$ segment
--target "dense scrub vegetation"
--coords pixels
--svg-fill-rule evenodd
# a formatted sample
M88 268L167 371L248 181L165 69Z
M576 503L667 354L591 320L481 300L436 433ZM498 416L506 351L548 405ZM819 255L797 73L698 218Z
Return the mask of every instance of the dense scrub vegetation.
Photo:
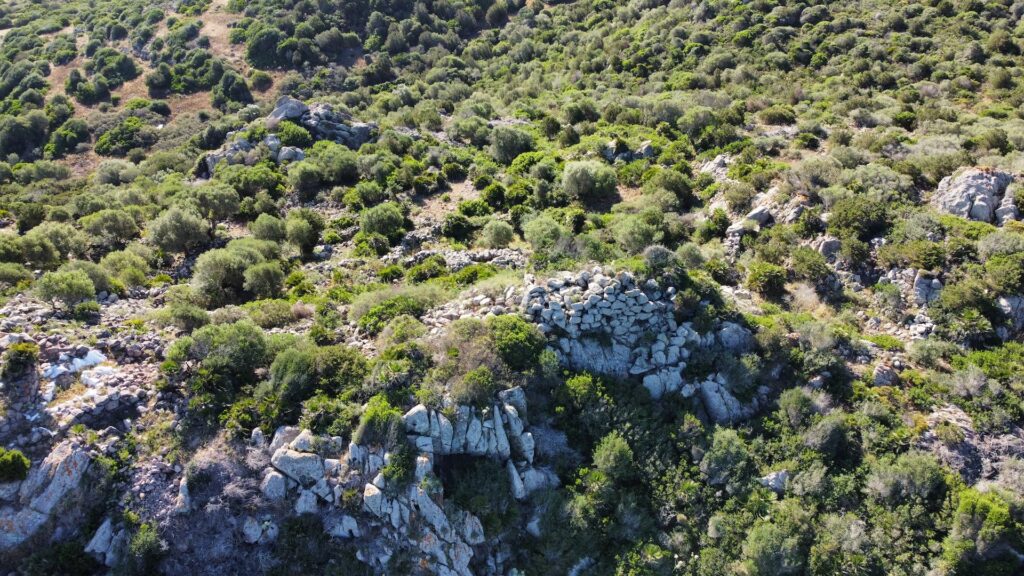
M88 319L100 294L134 295L165 288L155 320L181 337L168 349L161 375L189 399L183 434L207 438L223 428L235 439L295 422L317 433L396 448L388 478L409 479L411 464L400 417L412 404L488 406L498 391L522 384L529 392L531 418L563 430L573 449L555 463L564 488L531 496L543 538L529 535L502 468L488 461L456 461L441 474L446 494L511 544L513 563L528 574L566 573L585 556L595 574L896 575L1019 574L1024 543L1024 463L1010 458L984 482L968 481L921 445L927 433L952 450L964 441L955 425L930 431L927 414L948 406L964 411L979 434L1001 434L1024 425L1022 326L1001 302L1024 294L1024 228L1018 220L997 226L943 213L926 203L942 179L972 165L1019 172L1024 148L1021 5L1000 0L836 3L727 0L539 3L514 0L379 2L265 0L179 3L177 11L132 0L14 2L0 8L0 287L6 297L28 292L70 317ZM383 261L430 213L438 205L436 246L453 249L510 247L529 253L529 271L541 276L603 264L677 287L676 315L704 334L724 319L750 327L755 339L746 352L710 351L689 361L688 378L727 372L734 395L746 402L766 387L772 402L752 419L733 425L712 424L694 400L649 398L636 382L562 370L538 328L514 315L458 320L440 337L420 320L468 287L496 294L522 277L479 262L451 272L443 257ZM356 150L318 138L296 121L265 122L277 95L330 103L335 110L379 125L378 137ZM923 309L885 275L908 269L943 282L926 311L933 328L925 338L902 338ZM302 518L283 528L280 554L309 550L300 570L314 570L329 544L307 539ZM760 227L745 217L767 198L801 207L792 219ZM205 156L240 137L254 144L243 162L220 162L204 179ZM879 349L906 363L895 383L874 378ZM0 479L21 479L28 470L19 453L0 450ZM270 160L268 137L305 153L293 163ZM4 377L36 359L17 344L4 360ZM227 38L211 38L205 16L230 14ZM152 526L133 545L146 571ZM760 479L783 470L789 481L778 494ZM706 166L722 154L730 158L717 175ZM349 345L356 336L376 352L370 356Z

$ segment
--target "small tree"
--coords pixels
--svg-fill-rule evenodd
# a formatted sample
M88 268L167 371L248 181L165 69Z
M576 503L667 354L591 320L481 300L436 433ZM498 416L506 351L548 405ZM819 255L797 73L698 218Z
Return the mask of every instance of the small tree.
M173 253L188 252L204 245L209 242L210 224L194 212L174 206L164 212L150 223L148 233L149 239L162 250Z
M279 295L281 290L284 274L278 261L272 261L254 265L245 270L244 275L244 289L259 298L273 298Z
M67 270L65 271L48 272L38 279L35 286L37 293L41 299L47 301L55 308L59 301L66 309L81 301L95 297L95 287L87 274L81 270Z
M485 247L490 248L503 248L509 245L514 238L514 231L511 225L501 220L492 219L482 228L480 236L480 244Z
M513 128L505 127L498 127L491 133L491 153L497 162L507 165L510 164L516 157L525 152L532 150L534 145L533 137L527 133Z
M563 188L570 197L581 200L585 200L610 194L616 190L617 181L614 169L598 161L587 160L568 163L563 171Z

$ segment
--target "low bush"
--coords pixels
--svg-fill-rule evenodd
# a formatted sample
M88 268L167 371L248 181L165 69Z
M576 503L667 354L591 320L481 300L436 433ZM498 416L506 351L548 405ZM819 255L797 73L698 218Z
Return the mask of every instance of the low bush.
M495 347L500 357L514 370L529 370L537 365L538 357L545 347L546 341L543 335L535 325L524 320L517 315L508 314L494 317L487 321L487 325L494 342Z
M23 453L16 449L6 449L0 446L0 482L13 482L23 480L27 477L31 462Z

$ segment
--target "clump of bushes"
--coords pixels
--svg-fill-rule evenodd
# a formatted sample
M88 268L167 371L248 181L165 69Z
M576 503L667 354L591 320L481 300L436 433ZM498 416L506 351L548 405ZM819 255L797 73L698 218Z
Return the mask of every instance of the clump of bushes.
M23 453L16 449L6 449L0 446L0 482L13 482L23 480L27 477L30 466L30 461Z

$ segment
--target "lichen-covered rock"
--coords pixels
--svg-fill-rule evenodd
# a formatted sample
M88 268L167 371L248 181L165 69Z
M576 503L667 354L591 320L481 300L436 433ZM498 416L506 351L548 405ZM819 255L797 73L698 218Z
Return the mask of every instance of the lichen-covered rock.
M298 100L289 96L283 96L277 102L272 112L268 115L268 119L275 121L288 120L298 120L304 115L309 112L309 106Z
M69 440L57 445L42 462L32 467L26 480L21 483L15 505L0 509L0 551L6 551L17 547L36 534L65 501L69 501L81 487L82 481L91 462L88 452L82 447Z
M322 459L316 454L299 452L288 448L281 448L274 453L271 459L272 465L282 473L304 486L312 486L324 477L324 468Z
M789 472L786 470L782 470L769 473L758 480L761 485L766 487L780 495L784 493L789 477Z
M945 178L940 182L931 202L939 210L965 218L978 221L1003 223L1007 219L1017 219L1016 209L1012 199L1004 206L1004 199L1008 188L1013 181L1013 176L1006 172L988 168L968 168ZM997 221L997 211L1000 215Z

